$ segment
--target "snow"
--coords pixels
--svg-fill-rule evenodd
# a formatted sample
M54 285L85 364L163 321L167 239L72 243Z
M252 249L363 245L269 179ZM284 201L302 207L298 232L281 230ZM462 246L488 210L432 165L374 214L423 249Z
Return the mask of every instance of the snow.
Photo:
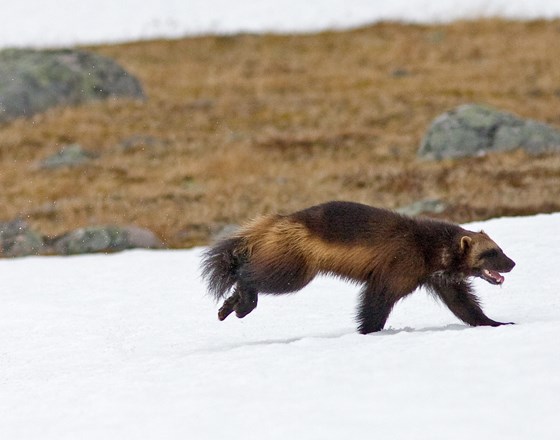
M474 438L555 439L560 437L557 411L560 406L560 355L557 338L560 333L560 283L557 278L560 213L520 218L503 218L466 226L472 230L485 229L517 263L502 288L477 280L476 286L487 314L494 319L517 322L515 326L475 329L462 324L446 309L421 290L397 305L383 332L362 336L355 331L354 313L358 287L329 278L319 278L298 294L276 297L262 296L257 309L242 321L232 316L220 323L216 316L218 307L206 294L199 273L201 249L168 251L135 250L117 254L68 257L32 257L0 261L0 396L0 438L11 439L185 439L328 439L376 437L398 439L470 439Z
M398 440L495 438L548 440L560 438L557 412L560 407L560 308L558 262L560 213L530 217L497 219L469 226L487 231L518 264L501 288L476 280L476 287L489 317L518 324L496 328L470 328L457 321L448 310L421 290L397 305L384 331L366 336L356 334L354 318L358 287L328 278L317 279L299 294L260 298L258 309L241 321L232 316L222 323L215 318L218 307L207 295L199 277L200 249L177 251L130 251L117 254L70 257L32 257L0 261L0 439L272 439L299 439L386 438ZM351 27L380 20L431 22L495 15L512 18L551 18L560 16L560 2L540 0L404 1L385 2L368 0L278 1L170 0L120 1L22 0L1 3L0 47L68 45L211 33L254 32L298 32Z
M497 16L516 19L555 18L560 16L560 3L556 0L438 0L311 0L303 2L298 0L239 0L234 3L227 0L107 0L84 1L66 0L24 0L17 2L10 0L0 0L2 23L0 27L0 47L44 46L60 46L125 41L158 37L177 37L200 34L226 34L242 32L303 32L354 27L383 20L402 21L424 23Z

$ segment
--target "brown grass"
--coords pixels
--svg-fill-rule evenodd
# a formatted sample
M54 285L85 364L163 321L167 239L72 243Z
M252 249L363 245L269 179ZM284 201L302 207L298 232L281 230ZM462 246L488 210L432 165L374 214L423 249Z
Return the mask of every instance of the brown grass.
M427 162L416 159L416 151L431 120L440 113L465 102L482 102L560 127L560 58L555 48L560 37L560 21L512 22L493 20L434 26L383 24L348 32L330 32L303 36L243 35L224 37L206 37L87 48L114 58L142 80L149 99L144 102L116 101L100 102L73 108L58 108L29 119L22 119L0 126L0 173L2 220L21 216L44 233L54 235L86 224L133 223L153 229L173 248L205 243L211 233L227 223L238 222L272 211L286 212L331 199L346 199L392 208L425 198L444 198L450 205L444 216L459 221L560 210L560 156L529 157L519 152L462 160ZM59 170L39 170L36 163L73 141L101 155L91 166Z

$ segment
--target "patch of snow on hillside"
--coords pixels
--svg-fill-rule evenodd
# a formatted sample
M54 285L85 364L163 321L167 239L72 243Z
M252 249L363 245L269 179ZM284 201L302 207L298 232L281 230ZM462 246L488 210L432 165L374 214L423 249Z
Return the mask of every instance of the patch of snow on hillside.
M233 3L223 0L124 0L116 2L112 0L79 1L69 0L23 0L3 5L0 32L0 47L37 46L41 47L114 42L163 37L170 38L202 34L226 34L244 32L306 32L330 29L345 29L385 20L427 23L495 16L520 19L553 18L560 16L560 2L551 0L472 0L467 2L456 0L394 0L389 2L378 0L314 0L303 2L295 0L240 0Z

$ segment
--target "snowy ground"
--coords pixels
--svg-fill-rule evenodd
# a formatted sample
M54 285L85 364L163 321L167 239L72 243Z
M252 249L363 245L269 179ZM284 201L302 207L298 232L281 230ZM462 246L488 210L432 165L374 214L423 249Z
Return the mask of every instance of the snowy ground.
M560 306L558 264L560 213L523 218L504 218L469 226L475 229L483 227L518 264L501 288L477 281L477 288L490 318L515 321L518 325L496 328L469 328L458 322L448 310L420 291L396 306L384 332L363 336L356 333L353 319L357 288L333 279L321 278L298 294L280 297L262 297L258 308L242 321L232 316L222 323L216 319L217 306L206 296L198 274L200 249L188 251L131 251L118 254L71 257L37 257L0 261L0 438L5 439L308 439L377 438L400 439L560 439L558 412L560 405Z
M476 282L489 317L515 321L518 325L496 328L468 328L421 291L398 305L383 332L366 336L357 335L353 319L357 288L331 279L318 279L298 295L262 298L256 311L242 321L231 317L221 324L216 318L217 307L206 295L198 276L199 251L134 251L117 254L74 257L38 257L0 261L0 439L244 439L351 439L360 438L413 439L559 439L558 410L560 406L560 283L559 278L560 214L494 220L473 227L486 229L518 264L502 288ZM0 47L61 45L214 32L263 31L301 31L354 26L382 19L414 21L441 21L492 15L520 18L560 17L560 2L555 0L391 1L351 0L281 1L169 0L121 1L23 0L19 2L1 1Z
M77 44L122 41L158 37L171 37L207 33L262 32L303 32L327 29L353 27L382 20L397 20L413 22L430 22L498 16L509 18L551 18L560 16L560 2L556 0L372 0L238 0L233 3L226 0L21 0L0 0L1 14L0 47L25 46L61 46Z

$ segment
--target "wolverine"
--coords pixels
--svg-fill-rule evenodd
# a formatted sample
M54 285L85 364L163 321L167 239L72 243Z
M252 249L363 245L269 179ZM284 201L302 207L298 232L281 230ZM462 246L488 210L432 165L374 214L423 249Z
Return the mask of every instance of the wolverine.
M443 302L458 319L472 326L499 326L512 323L492 320L484 314L470 282L471 277L479 277L494 285L501 285L504 281L503 273L511 272L515 264L485 232L472 232L452 223L426 218L416 218L353 202L335 201L314 206L288 215L266 215L248 223L231 236L216 243L204 252L202 264L202 276L207 282L210 293L218 300L226 298L218 313L219 320L225 320L234 310L238 318L243 318L257 306L259 294L281 294L299 291L319 274L333 275L362 285L357 315L358 331L365 334L382 330L394 305L400 300L420 287L425 287Z

